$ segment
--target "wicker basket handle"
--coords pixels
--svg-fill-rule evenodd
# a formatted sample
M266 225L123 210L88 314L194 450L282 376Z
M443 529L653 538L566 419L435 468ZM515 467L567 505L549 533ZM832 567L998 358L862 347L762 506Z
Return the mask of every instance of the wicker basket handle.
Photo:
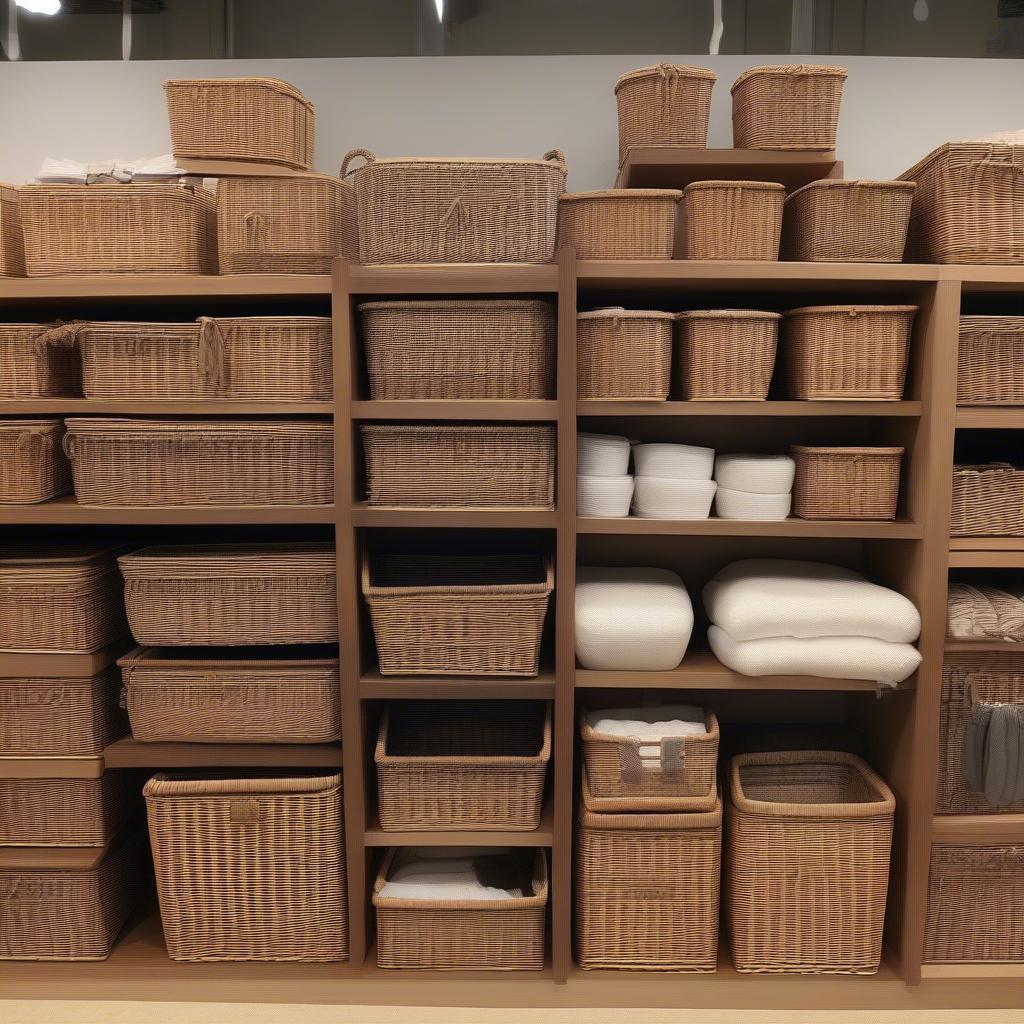
M43 357L49 347L68 349L76 349L81 331L89 324L85 320L73 320L68 322L58 321L52 326L41 331L35 338L33 343L36 354Z
M543 155L543 160L555 163L564 173L568 170L565 156L563 152L556 148L548 151Z
M259 824L263 819L263 810L260 800L253 798L231 799L229 806L229 816L231 824Z
M1024 147L1011 147L1009 160L996 157L994 147L990 147L986 156L977 162L978 167L1019 175L1024 175L1024 163L1018 162L1017 157L1018 150L1024 154Z
M658 742L648 742L642 741L619 744L620 764L622 781L627 785L639 785L645 768L643 762L655 759L640 754L640 747L658 747L659 770L663 781L670 782L678 780L685 764L685 737L664 737Z
M339 176L343 178L358 168L349 169L349 165L352 160L357 158L362 157L367 165L375 162L377 158L373 152L362 148L350 150L343 158L339 172Z
M16 444L18 452L30 452L34 449L41 451L45 450L50 444L50 438L46 431L50 428L44 427L30 427L19 432Z
M196 367L201 377L213 386L223 385L225 376L226 342L219 325L214 318L202 316L197 319L199 326L196 353Z
M74 436L70 433L65 433L62 438L62 450L69 461L73 461L78 454Z

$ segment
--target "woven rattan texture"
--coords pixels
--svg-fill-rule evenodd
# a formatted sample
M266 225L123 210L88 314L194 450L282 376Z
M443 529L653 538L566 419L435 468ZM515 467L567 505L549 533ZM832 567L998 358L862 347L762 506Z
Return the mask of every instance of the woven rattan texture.
M785 187L778 183L746 181L703 181L687 185L683 192L679 213L683 220L681 258L700 260L739 260L778 261L785 195Z
M957 403L961 405L1024 405L1024 316L961 316L960 321L960 332L957 389Z
M673 254L677 206L682 192L668 189L623 189L584 193L564 194L559 205L558 247L573 246L580 260L594 259L628 260L633 259L671 259Z
M954 466L950 532L952 536L1024 536L1024 471L1002 462L978 466Z
M675 375L682 397L689 401L744 400L766 400L775 362L781 316L773 312L720 309L688 311L679 315L676 328L677 354Z
M39 339L48 329L47 325L27 323L0 324L0 398L24 399L68 396L78 392L78 367L74 353L42 344Z
M25 263L24 246L17 189L9 185L0 184L0 276L25 276Z
M578 399L665 401L669 394L671 371L673 315L661 312L615 309L582 314L577 317L577 393Z
M69 492L71 488L70 468L60 447L65 427L60 419L0 420L0 503L30 504L42 502Z
M793 490L793 514L802 519L894 520L897 512L903 447L819 447L793 446L791 452L797 466Z

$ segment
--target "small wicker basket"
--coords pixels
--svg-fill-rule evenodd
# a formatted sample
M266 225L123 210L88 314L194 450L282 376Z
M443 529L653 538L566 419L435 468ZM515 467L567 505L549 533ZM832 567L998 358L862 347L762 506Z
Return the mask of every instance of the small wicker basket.
M615 189L580 193L565 193L561 198L559 208L558 247L573 246L578 259L619 260L672 259L674 246L677 208L682 192L670 189Z
M26 504L39 503L69 492L71 488L70 468L60 448L65 428L61 419L0 419L0 503Z
M961 405L1024 405L1024 316L961 316L957 387L957 403Z
M680 210L683 223L680 258L695 260L737 260L778 261L786 188L776 182L709 180L690 183L684 188Z
M78 366L74 353L47 345L42 339L50 328L45 324L12 323L0 325L0 399L17 399L61 397L75 395L78 390Z
M686 311L678 315L676 333L679 351L676 366L676 376L683 399L691 401L766 400L773 373L781 314L768 311L716 309Z
M791 452L797 466L793 490L793 514L799 518L811 520L895 520L898 504L901 462L904 451L903 447L819 447L793 446Z
M626 401L666 401L670 388L673 324L675 317L671 313L646 310L627 310L617 306L577 314L577 398L587 400Z
M24 246L17 189L10 185L0 183L0 277L25 276L25 267Z
M1018 469L1008 463L992 463L979 465L954 465L950 536L1024 536L1024 470Z

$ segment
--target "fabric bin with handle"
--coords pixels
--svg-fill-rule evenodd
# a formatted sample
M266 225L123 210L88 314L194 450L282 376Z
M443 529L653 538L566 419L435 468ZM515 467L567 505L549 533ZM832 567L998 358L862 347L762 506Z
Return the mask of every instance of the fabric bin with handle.
M674 247L677 209L682 192L671 189L614 189L577 193L564 193L559 203L558 247L573 247L579 260L620 260L671 259Z
M13 186L0 183L0 277L19 277L25 274L24 246L17 189Z
M71 488L70 468L61 449L61 442L64 435L64 423L58 418L39 419L0 419L0 504L32 504L46 501L69 492Z
M737 260L778 261L785 195L785 187L780 183L758 181L708 180L690 183L683 190L680 212L682 220L681 258L696 260Z
M78 390L78 367L74 353L47 345L42 337L51 329L50 325L37 323L0 323L0 398L15 399L65 397L75 395Z
M631 310L615 306L577 314L577 398L585 400L625 401L665 401L669 395L674 314L650 310Z
M793 490L793 511L798 518L808 519L894 520L897 514L901 464L904 451L903 447L857 447L793 446L791 450L796 466Z
M961 316L957 384L957 405L1024 405L1024 316L972 316Z
M950 523L950 536L1024 536L1024 469L1019 469L1008 463L997 462L977 465L955 465L953 471L952 509Z

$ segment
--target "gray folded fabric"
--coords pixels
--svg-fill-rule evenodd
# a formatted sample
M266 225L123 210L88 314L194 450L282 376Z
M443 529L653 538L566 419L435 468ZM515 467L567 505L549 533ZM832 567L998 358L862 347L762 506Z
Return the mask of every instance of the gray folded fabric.
M967 725L964 738L963 761L964 772L970 789L979 793L984 791L986 754L993 704L975 703L971 710L971 718Z
M984 762L984 791L986 798L994 807L1002 808L1024 799L1024 706L1011 704L987 705L991 708Z

